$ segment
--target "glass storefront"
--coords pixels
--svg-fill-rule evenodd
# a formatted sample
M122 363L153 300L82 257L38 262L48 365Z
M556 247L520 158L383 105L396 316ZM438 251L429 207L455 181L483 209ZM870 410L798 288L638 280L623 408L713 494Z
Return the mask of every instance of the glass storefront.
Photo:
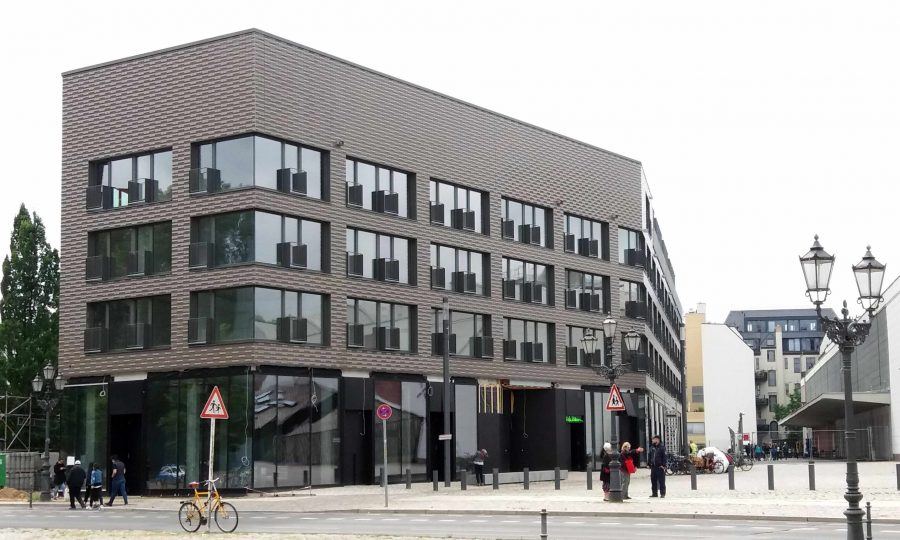
M584 391L585 405L585 430L587 463L591 464L593 470L599 470L600 456L604 442L611 442L612 426L612 420L611 413L605 410L605 405L610 392L593 391Z
M408 468L415 480L425 479L427 475L427 411L426 382L416 381L381 380L374 380L375 405L383 403L392 407L395 411L387 423L387 472L390 479L398 480L404 476ZM375 444L374 461L374 480L378 483L384 462L382 421L376 421L373 430Z
M86 468L91 463L107 464L107 447L108 411L107 385L100 383L66 388L62 396L60 412L61 416L61 435L60 456L73 456L81 461Z
M456 470L468 470L473 462L475 455L478 450L477 431L477 386L473 384L455 384L455 408L455 426L454 433L456 464Z

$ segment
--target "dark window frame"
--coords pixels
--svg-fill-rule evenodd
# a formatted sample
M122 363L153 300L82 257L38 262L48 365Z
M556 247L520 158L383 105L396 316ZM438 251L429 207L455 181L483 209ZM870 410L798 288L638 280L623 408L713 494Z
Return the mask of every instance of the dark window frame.
M385 215L408 220L416 221L416 174L410 171L365 159L346 155L345 160L345 171L348 162L353 162L353 181L345 177L344 184L345 195L344 200L346 207ZM358 167L360 163L375 167L375 191L385 191L379 188L381 180L379 170L383 169L390 172L390 189L387 193L397 193L394 189L394 172L406 175L406 183L407 215L396 214L389 212L379 212L373 209L367 209L361 206L349 204L349 187L359 186L358 173Z

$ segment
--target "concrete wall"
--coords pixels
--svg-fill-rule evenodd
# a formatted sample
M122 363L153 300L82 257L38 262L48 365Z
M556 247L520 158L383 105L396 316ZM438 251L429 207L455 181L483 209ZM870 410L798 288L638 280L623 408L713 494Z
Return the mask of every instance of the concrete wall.
M702 325L702 336L705 420L707 444L723 449L730 448L729 426L738 432L739 413L744 413L744 432L751 432L756 424L755 388L754 383L754 353L743 341L742 337L733 328L720 324L707 323Z

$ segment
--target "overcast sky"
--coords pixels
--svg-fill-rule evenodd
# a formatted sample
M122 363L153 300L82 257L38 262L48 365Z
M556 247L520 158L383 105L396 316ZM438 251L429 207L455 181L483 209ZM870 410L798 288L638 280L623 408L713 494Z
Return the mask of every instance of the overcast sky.
M60 220L61 71L252 27L256 27L346 59L642 161L676 273L677 289L685 310L706 301L710 320L721 321L729 310L807 306L797 259L818 232L826 249L839 256L832 285L837 299L857 297L849 267L860 258L868 241L887 268L889 281L900 271L897 206L900 144L900 3L896 2L555 2L418 1L410 2L149 1L143 2L17 2L5 4L0 44L0 121L0 152L4 163L0 197L0 254L5 254L12 219L21 201L44 218L52 244L59 246ZM81 198L84 185L66 186L64 191Z

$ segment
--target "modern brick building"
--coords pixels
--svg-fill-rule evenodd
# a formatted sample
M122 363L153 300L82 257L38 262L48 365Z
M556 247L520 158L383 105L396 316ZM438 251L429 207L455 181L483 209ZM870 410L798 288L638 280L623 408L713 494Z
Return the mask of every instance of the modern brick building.
M610 416L602 411L609 385L588 366L579 341L585 328L599 329L607 315L618 320L618 331L642 334L641 351L630 359L642 369L619 380L627 395L620 436L642 444L656 431L679 441L681 380L680 309L672 271L639 162L396 79L254 29L68 72L63 75L62 254L60 368L67 378L65 451L87 461L104 461L111 452L126 459L131 489L172 490L205 475L208 427L197 415L213 384L221 387L231 418L217 429L216 473L228 489L372 483L381 462L381 429L372 412L375 403L388 403L397 410L388 424L389 474L425 478L443 462L437 434L452 431L456 467L468 466L477 447L489 450L489 469L583 469L610 435ZM443 297L449 297L452 325L453 426L441 425L441 359L435 339ZM620 335L610 340L615 355L623 354Z

